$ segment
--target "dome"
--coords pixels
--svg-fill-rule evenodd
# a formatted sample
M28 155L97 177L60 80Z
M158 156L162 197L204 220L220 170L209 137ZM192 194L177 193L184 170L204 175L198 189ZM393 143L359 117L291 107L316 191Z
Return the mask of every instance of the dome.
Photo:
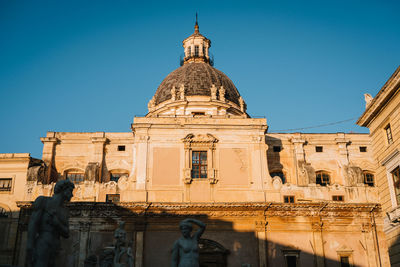
M154 96L155 104L157 105L167 100L171 99L171 89L175 86L178 91L183 83L185 90L185 96L211 96L211 92L210 88L214 85L219 89L222 85L226 91L225 96L226 99L238 105L239 105L239 100L240 94L231 80L222 72L216 69L207 63L201 62L199 63L194 62L185 64L169 74L162 82L158 88Z

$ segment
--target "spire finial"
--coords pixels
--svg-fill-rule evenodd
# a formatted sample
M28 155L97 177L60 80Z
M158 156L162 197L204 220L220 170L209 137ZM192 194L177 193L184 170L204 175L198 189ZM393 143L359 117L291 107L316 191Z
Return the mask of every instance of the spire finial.
M198 18L198 14L196 11L196 16L195 29L195 33L199 33Z

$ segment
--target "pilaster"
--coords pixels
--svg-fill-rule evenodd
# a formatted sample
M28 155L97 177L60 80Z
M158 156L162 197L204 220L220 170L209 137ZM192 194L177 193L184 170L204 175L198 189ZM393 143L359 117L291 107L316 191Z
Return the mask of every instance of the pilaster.
M97 179L97 181L101 182L103 178L103 173L104 153L104 148L105 144L107 141L107 139L104 132L96 132L94 136L91 139L94 148L91 162L95 162L99 163L100 168L99 169L99 176Z
M325 253L324 249L323 232L323 223L322 221L319 221L312 223L314 249L316 260L316 267L324 267L325 265Z
M84 267L84 262L86 258L88 253L89 237L91 222L87 221L80 221L79 224L79 249L78 266L80 267Z

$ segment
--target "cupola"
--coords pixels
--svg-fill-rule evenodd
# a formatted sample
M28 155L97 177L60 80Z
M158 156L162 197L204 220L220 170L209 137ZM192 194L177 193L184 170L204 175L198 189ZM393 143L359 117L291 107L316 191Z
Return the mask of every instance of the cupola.
M203 115L208 116L235 116L248 117L246 110L246 105L232 81L222 72L213 67L213 61L209 53L209 49L211 46L211 41L199 33L199 27L196 14L196 21L193 34L183 40L184 56L181 60L181 67L173 71L162 81L155 94L148 104L149 113L145 116L151 117L156 116L199 116Z
M187 38L183 42L184 52L184 56L183 60L180 65L195 62L201 62L208 63L212 66L214 61L210 60L209 49L211 46L211 41L202 35L199 31L199 27L197 19L197 13L196 15L196 21L194 29L194 33Z

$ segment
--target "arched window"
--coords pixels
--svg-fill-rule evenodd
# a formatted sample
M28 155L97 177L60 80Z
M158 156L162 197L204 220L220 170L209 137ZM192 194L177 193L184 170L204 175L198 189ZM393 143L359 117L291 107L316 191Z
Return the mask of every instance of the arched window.
M84 172L80 170L76 169L66 170L65 175L66 179L68 179L75 184L78 184L83 182L84 180Z
M191 49L190 45L187 49L187 57L190 57L191 55Z
M375 186L374 181L374 174L368 171L364 171L363 173L364 179L364 184L365 184L372 187Z
M119 182L117 181L121 178L119 177L125 176L129 177L129 175L128 171L122 170L114 170L110 171L110 181Z
M272 171L274 172L270 172L271 179L272 178L276 176L280 177L282 181L282 184L286 183L286 178L283 172L281 171Z
M195 56L198 57L199 55L199 47L197 44L195 47Z
M331 181L330 182L330 177L329 173L328 173L324 171L317 171L316 174L316 184L318 184L322 186L330 185Z

